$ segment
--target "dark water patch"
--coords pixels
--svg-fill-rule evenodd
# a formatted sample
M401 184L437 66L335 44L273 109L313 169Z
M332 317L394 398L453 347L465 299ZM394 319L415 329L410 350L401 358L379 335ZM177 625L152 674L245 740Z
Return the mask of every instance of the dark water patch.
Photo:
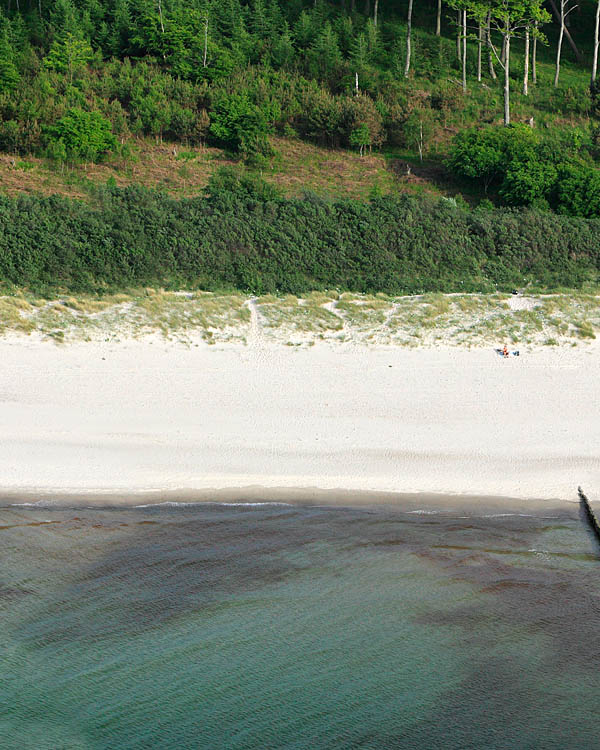
M15 599L26 596L31 595L34 591L20 587L13 587L5 585L0 583L0 600L6 600Z
M512 566L498 561L493 553L481 553L475 558L467 552L457 549L452 557L449 552L437 554L434 549L420 553L437 566L440 574L452 576L452 580L478 586L479 593L495 598L489 605L501 618L510 615L512 626L530 629L540 629L551 643L543 657L549 672L575 666L584 671L597 671L600 667L600 636L598 632L598 619L600 615L600 591L596 569L587 567L566 572L552 564L533 567L526 564L522 555L515 555ZM419 615L419 621L462 627L471 627L472 611L465 617L464 611L448 609L443 612L428 611ZM565 559L580 562L595 563L594 555L586 554L575 556L568 554ZM482 636L481 647L485 645L486 636ZM574 643L573 632L577 634Z
M133 618L140 629L157 626L164 620L232 596L238 592L275 584L310 567L318 567L321 552L318 546L327 538L345 539L352 536L339 517L332 528L331 523L323 523L322 514L312 512L305 523L291 526L289 522L295 511L284 514L270 512L250 515L218 509L200 514L187 511L183 516L178 513L161 520L137 522L138 531L123 537L121 541L110 545L100 558L73 572L73 581L64 592L64 599L77 598L92 599L110 585L115 597L123 600L120 608L109 611L98 610L82 624L77 618L71 624L67 618L57 619L55 632L51 633L37 621L28 624L27 633L30 639L46 640L87 638L94 634L114 635L129 627ZM92 522L92 528L107 532L111 527ZM288 555L290 550L305 553L303 557Z
M411 514L388 510L199 506L192 508L30 511L30 521L54 517L62 522L40 534L40 528L22 525L3 532L3 586L32 592L0 609L0 622L7 648L0 700L4 715L3 736L16 739L8 748L85 747L91 750L220 747L236 750L335 748L537 748L564 750L595 746L596 717L583 699L600 693L598 628L600 581L592 546L578 519L566 514L554 528L543 517L468 518Z
M559 722L548 722L548 709L552 703L551 695L541 696L534 688L530 675L511 659L494 657L487 660L484 668L475 669L444 702L436 706L435 714L420 722L401 739L390 746L399 748L420 747L443 747L447 750L511 750L519 748L554 748L558 749L584 747L592 738L588 729L582 728L575 717L561 716ZM440 745L440 726L445 728L444 742Z
M0 530L4 530L9 529L23 527L33 527L33 528L51 525L52 524L59 524L62 522L58 520L44 520L42 521L35 521L24 523L17 523L9 525L1 525Z
M505 589L514 588L527 589L534 585L530 582L526 581L503 580L482 588L480 592L487 593L496 593L504 591Z
M468 551L480 551L486 554L507 555L530 554L531 550L520 552L517 550L506 548L475 547L471 545L432 544L432 550L447 550L451 551L454 550L459 552Z
M354 541L342 547L343 550L356 550L362 548L373 549L389 547L398 547L406 545L408 543L406 539L402 538L391 538L389 539L381 539L373 541L368 541L360 540Z

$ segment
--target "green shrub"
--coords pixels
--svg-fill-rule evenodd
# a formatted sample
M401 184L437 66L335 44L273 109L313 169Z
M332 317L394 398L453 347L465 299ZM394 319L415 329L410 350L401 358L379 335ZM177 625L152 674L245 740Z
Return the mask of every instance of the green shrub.
M456 175L473 182L482 181L486 189L493 185L506 204L517 206L532 206L547 210L551 207L574 216L600 217L600 169L583 162L583 157L578 157L550 139L544 140L528 127L521 125L508 127L490 127L460 133L456 138L447 164ZM571 136L574 147L578 144L584 153L584 139L582 131L575 131ZM591 138L585 148L594 146Z
M456 136L447 164L456 175L471 180L483 182L486 190L493 184L501 185L512 161L529 161L534 154L537 140L532 130L524 126L518 125L509 127L489 127L464 131Z
M508 289L532 282L542 287L579 286L598 279L600 267L600 221L515 209L472 211L451 201L407 196L375 198L370 201L324 201L310 194L301 199L283 199L261 179L239 178L230 170L220 171L210 183L207 198L180 200L139 187L99 189L94 206L57 197L0 197L0 281L42 290L58 287L75 291L140 286L235 288L260 293L305 293L311 290L344 289L356 292L390 294Z
M273 130L268 114L264 109L251 102L247 94L220 94L214 102L211 117L210 132L217 142L236 152L247 154L269 152L267 137Z
M49 154L55 158L60 154L71 160L97 161L117 146L116 139L112 133L110 122L98 112L87 112L77 108L72 108L54 125L47 128L46 139Z

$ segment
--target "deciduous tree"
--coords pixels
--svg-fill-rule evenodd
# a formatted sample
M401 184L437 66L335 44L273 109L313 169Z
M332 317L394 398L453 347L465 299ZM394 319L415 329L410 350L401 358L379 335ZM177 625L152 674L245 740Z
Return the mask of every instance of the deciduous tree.
M560 28L557 49L555 69L554 86L558 88L559 81L561 58L563 40L565 32L565 25L566 19L570 13L578 7L576 4L570 4L570 0L559 0L560 4Z
M54 41L44 62L47 67L56 71L66 73L68 78L69 83L71 86L75 75L84 68L92 56L92 51L91 47L87 41L76 37L69 32Z
M359 149L360 156L362 157L364 152L364 147L371 145L371 140L368 126L365 123L352 130L350 137L350 144Z
M427 107L418 107L413 110L405 122L404 129L405 137L408 145L416 148L419 154L420 161L423 161L423 156L434 133L435 129L435 122L434 115L431 109Z
M412 36L412 20L413 0L409 0L408 5L407 21L406 44L406 58L405 63L404 76L408 78L411 62L411 56L412 48L411 50Z
M63 149L67 158L75 160L96 161L116 147L116 140L112 132L110 122L98 112L87 112L78 108L74 108L69 111L52 126L47 129L47 139L50 149Z
M598 0L596 8L594 35L593 57L591 79L591 85L593 89L596 84L598 65L598 57L600 45L600 0Z
M489 11L491 27L497 30L502 36L503 44L503 54L499 56L490 38L488 43L497 61L503 69L504 75L503 97L504 101L504 125L510 124L510 64L511 40L515 37L522 37L528 29L534 29L534 34L540 34L536 24L540 25L546 23L550 20L550 16L542 5L542 0L493 0L489 6L477 4L474 8L474 14L481 17Z

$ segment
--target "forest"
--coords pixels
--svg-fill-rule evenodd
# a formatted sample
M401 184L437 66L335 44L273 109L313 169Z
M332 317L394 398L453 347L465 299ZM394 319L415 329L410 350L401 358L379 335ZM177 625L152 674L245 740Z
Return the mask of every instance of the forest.
M583 0L460 0L238 0L6 0L0 14L0 149L12 154L38 154L56 162L99 161L115 151L126 158L134 137L148 137L188 144L212 143L260 168L271 156L270 134L310 140L323 146L358 150L395 149L424 158L430 151L464 182L484 186L494 201L511 205L537 205L579 215L595 214L598 207L582 208L583 196L597 192L600 139L597 75L599 4ZM472 166L483 157L485 174ZM499 125L518 126L501 135Z
M214 214L209 193L187 202L142 189L96 191L85 207L61 199L3 198L0 273L13 283L49 284L53 275L79 287L116 283L119 273L135 284L146 279L183 280L267 290L342 284L358 290L402 291L514 283L527 277L547 285L585 282L599 269L593 238L600 215L600 86L598 72L600 0L363 0L5 0L0 12L0 151L11 156L13 166L27 168L31 156L60 171L84 165L133 160L140 140L174 144L174 149L216 148L240 166L239 174L262 175L277 158L276 142L302 142L359 155L378 153L404 162L408 174L422 165L441 171L469 198L470 209L459 196L445 206L426 192L407 198L402 188L358 202L334 196L322 204L313 195L254 197L236 208L252 228L266 210L277 212L276 230L290 245L291 217L313 212L315 239L308 225L301 230L309 254L312 240L349 258L346 241L324 239L342 215L351 235L358 231L353 222L368 221L374 258L382 241L388 242L388 271L358 271L353 259L343 273L340 258L310 268L297 255L261 274L251 258L265 257L264 225L246 242L243 228L209 225L228 260L219 266L191 216L206 230ZM140 237L122 232L136 216L135 200L164 212L169 205L181 222L175 228L163 217L179 248L189 244L183 229L200 244L192 256L159 249L144 223ZM408 260L398 242L418 213L425 223L418 244L423 261ZM456 256L447 269L438 260L449 252L440 243L439 211L456 235ZM28 215L36 215L44 227L61 225L67 242L62 272L54 239L34 227ZM238 186L221 189L230 202L240 201ZM528 236L527 259L513 249ZM389 235L392 218L409 224ZM373 216L384 223L377 232ZM20 227L10 227L18 214Z

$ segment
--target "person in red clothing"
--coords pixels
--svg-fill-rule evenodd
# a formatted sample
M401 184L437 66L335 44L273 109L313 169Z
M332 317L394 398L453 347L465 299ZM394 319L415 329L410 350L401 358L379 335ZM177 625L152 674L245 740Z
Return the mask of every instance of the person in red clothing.
M504 345L503 351L503 355L504 357L508 357L509 355L509 353L506 345Z

